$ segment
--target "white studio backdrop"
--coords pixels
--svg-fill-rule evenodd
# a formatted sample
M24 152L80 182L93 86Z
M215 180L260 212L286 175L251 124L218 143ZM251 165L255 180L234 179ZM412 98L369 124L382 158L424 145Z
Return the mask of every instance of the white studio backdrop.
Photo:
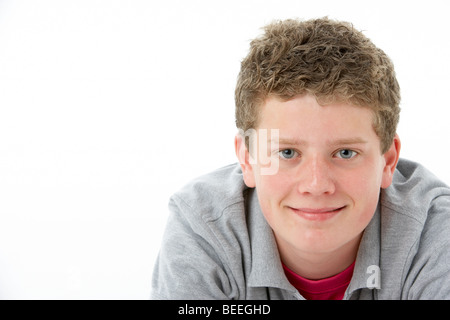
M234 1L40 0L0 0L0 299L149 299L153 263L156 258L168 213L167 204L169 196L192 178L235 161L233 139L236 130L234 126L234 88L240 62L247 52L249 41L261 32L260 28L275 19L328 17L352 22L393 59L402 91L402 113L399 133L403 143L402 156L422 163L448 183L450 178L447 162L450 154L447 141L450 136L448 87L450 74L448 5L446 0L412 1L256 1L240 0Z

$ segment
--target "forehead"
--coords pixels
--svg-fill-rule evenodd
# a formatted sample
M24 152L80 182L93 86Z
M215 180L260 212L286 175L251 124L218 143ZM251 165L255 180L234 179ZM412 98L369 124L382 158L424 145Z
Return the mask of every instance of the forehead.
M272 97L268 98L262 106L260 116L258 127L260 129L279 129L281 139L306 142L348 140L348 141L361 140L368 141L373 140L379 142L378 136L376 134L373 127L373 120L374 116L371 109L344 103L332 103L325 105L319 105L314 97L309 95L295 97L287 101Z

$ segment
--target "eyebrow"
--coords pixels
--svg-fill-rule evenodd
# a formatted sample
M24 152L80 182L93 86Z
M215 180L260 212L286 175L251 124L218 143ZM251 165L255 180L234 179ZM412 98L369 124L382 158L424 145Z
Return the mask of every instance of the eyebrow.
M362 138L356 137L354 138L344 139L340 139L333 141L332 141L328 144L333 145L347 145L362 144L366 144L369 142L365 140Z
M359 137L355 137L353 138L347 138L328 141L327 140L327 144L332 146L339 145L347 145L362 144L366 144L369 142ZM307 145L307 142L303 140L294 139L286 138L279 138L279 144L282 145L291 145L300 146ZM273 140L269 140L270 143Z

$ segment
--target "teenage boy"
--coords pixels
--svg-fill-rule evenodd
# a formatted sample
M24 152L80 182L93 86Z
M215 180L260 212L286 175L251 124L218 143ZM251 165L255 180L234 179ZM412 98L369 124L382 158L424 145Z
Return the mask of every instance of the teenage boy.
M398 158L401 144L396 129L399 118L400 93L393 66L387 55L350 24L324 18L306 21L290 20L276 22L266 26L264 34L251 42L249 53L242 63L236 89L236 122L239 132L234 141L239 164L231 165L194 180L171 198L169 220L153 275L152 299L450 299L450 189L419 164Z

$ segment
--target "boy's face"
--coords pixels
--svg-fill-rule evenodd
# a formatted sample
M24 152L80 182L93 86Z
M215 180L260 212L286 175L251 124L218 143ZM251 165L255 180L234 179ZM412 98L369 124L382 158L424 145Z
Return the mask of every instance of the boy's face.
M337 103L321 107L312 96L306 95L284 102L274 98L269 98L261 109L258 129L279 129L279 144L270 142L267 146L268 155L263 163L254 157L257 152L246 153L246 160L240 159L246 184L250 187L255 187L264 216L273 230L281 253L291 250L307 253L331 253L353 243L358 246L361 234L370 221L377 207L380 189L390 185L398 157L400 145L398 136L388 152L381 154L380 141L372 126L373 115L370 109ZM263 169L268 167L267 159L278 162L278 170L272 174L265 174Z

